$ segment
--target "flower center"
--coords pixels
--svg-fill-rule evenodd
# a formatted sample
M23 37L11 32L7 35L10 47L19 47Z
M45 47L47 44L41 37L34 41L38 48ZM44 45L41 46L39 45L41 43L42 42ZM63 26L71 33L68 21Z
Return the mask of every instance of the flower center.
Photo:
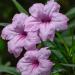
M21 35L23 36L27 36L27 32L22 32Z
M21 40L25 39L26 35L27 37L27 32L23 32L19 34L19 39L17 40L18 42L21 38Z
M18 39L23 39L27 36L27 32L21 32L20 34L20 38Z
M41 21L43 23L47 23L51 21L51 19L50 18L46 16L47 17L42 18Z
M39 63L39 61L37 60L33 60L32 64L33 64L34 67L38 67Z

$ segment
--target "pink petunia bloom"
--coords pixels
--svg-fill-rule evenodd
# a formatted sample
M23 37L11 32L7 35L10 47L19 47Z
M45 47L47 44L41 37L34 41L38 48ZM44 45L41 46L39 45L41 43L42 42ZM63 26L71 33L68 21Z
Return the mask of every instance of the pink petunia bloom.
M47 4L43 5L45 4L39 3L33 4L33 6L29 8L29 13L30 11L31 16L27 18L25 22L26 26L25 31L33 31L31 30L35 31L39 31L39 35L43 41L48 39L53 40L53 39L55 35L55 31L58 31L67 29L67 25L68 19L64 14L59 13L60 7L60 5L56 2L53 1L55 0L50 0L52 1L48 1Z
M21 71L21 75L50 75L51 67L52 69L53 63L49 60L48 59L50 54L51 54L50 50L49 50L46 48L42 48L39 50L31 51L27 51L23 58L20 59L17 65L17 69L20 73Z
M21 53L24 47L27 51L28 50L31 49L32 47L32 49L36 47L36 44L40 42L40 40L37 34L37 32L28 32L24 31L25 27L24 23L26 19L28 16L23 13L19 14L16 14L13 19L11 24L5 27L2 32L2 35L1 35L3 39L8 40L9 40L8 43L8 50L12 55L13 53L15 57L18 57Z

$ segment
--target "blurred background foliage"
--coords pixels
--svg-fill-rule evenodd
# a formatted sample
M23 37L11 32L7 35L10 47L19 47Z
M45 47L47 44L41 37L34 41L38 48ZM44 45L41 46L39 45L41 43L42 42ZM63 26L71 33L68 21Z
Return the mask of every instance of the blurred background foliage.
M15 13L18 13L18 11L12 1L13 0L0 0L0 22L10 22L12 18ZM57 0L62 6L61 7L63 8L61 8L63 12L64 13L68 11L70 9L75 6L75 1L73 0ZM38 2L45 3L46 3L47 0L17 0L27 11L31 5Z
M61 35L60 36L61 32L55 35L58 37L56 38L54 43L48 41L44 42L44 45L50 47L51 50L51 47L52 49L56 49L54 52L54 50L51 52L55 55L52 55L52 61L55 61L53 62L57 61L56 63L59 65L57 65L55 66L55 70L52 75L62 75L67 75L67 72L69 72L68 75L74 75L75 75L75 65L74 66L75 62L75 36L73 36L75 33L74 34L75 30L75 0L56 0L61 6L61 10L59 11L67 15L69 18L70 19L68 25L69 23L69 27L67 31L61 33L63 34ZM6 74L2 73L3 71L4 72L15 75L20 75L14 70L16 69L9 66L13 66L15 67L17 62L19 58L17 59L15 59L13 55L9 54L7 48L7 41L4 41L0 36L0 72L2 72L0 74L4 75ZM14 14L19 13L19 12L12 0L0 0L0 35L1 33L1 32L4 26L3 25L7 23L10 23L12 20L12 16L13 18ZM40 2L45 4L48 1L46 0L17 0L23 7L24 8L25 8L27 12L29 8L32 4ZM63 67L67 69L68 71L65 72L65 74L64 73L64 69L60 69L62 68L63 68ZM59 63L64 62L62 63L66 63L67 60L67 65L65 64L58 64ZM71 51L68 51L68 53L65 51L69 49ZM63 71L63 73L62 74L58 73L60 72ZM56 45L55 48L53 48L52 47L55 45ZM71 68L67 68L68 65ZM64 37L62 38L62 36L66 36ZM73 74L72 74L73 70L74 72ZM65 42L63 42L66 41L66 45ZM64 41L63 40L61 39L64 39ZM64 48L64 52L63 50ZM7 73L6 75L8 75ZM60 50L62 51L59 51ZM61 66L62 65L64 66Z

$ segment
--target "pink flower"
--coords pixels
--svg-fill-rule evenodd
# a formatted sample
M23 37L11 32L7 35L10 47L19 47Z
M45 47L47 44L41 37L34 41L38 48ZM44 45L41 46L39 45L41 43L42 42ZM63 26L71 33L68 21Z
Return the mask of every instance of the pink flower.
M25 22L26 26L25 31L33 31L31 30L35 31L39 31L39 34L41 38L43 41L48 39L53 40L55 33L55 31L58 31L67 29L67 26L68 18L64 15L60 13L59 14L60 6L57 2L55 2L52 0L50 1L48 1L47 4L43 5L42 3L37 3L32 5L34 6L30 7L29 11L31 15L31 16L27 18Z
M2 32L2 35L1 35L3 39L8 40L9 40L8 43L8 50L12 55L13 53L15 57L18 57L21 53L23 49L23 47L28 50L32 48L32 49L35 48L37 43L39 43L40 40L36 32L31 32L33 31L29 32L24 31L25 27L24 23L26 19L28 16L23 13L20 14L16 14L13 19L12 22L13 20L12 24L9 25L4 28Z
M50 50L49 50L46 48L42 48L38 51L39 50L31 51L27 51L23 58L21 59L20 60L17 65L18 72L19 70L21 73L21 75L49 75L52 67L53 65L53 63L49 60L48 59L49 55L51 54Z

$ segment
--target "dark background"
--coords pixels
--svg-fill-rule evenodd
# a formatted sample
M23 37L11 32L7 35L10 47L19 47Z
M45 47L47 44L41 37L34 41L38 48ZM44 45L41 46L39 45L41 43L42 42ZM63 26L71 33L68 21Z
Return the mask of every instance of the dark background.
M11 22L11 20L14 14L17 13L18 13L18 11L12 1L13 0L0 0L0 22ZM62 11L60 12L65 13L68 11L70 11L68 10L75 6L75 0L57 0L61 5L62 9L61 7ZM33 4L38 2L45 3L48 1L46 0L17 0L28 12L28 8Z

